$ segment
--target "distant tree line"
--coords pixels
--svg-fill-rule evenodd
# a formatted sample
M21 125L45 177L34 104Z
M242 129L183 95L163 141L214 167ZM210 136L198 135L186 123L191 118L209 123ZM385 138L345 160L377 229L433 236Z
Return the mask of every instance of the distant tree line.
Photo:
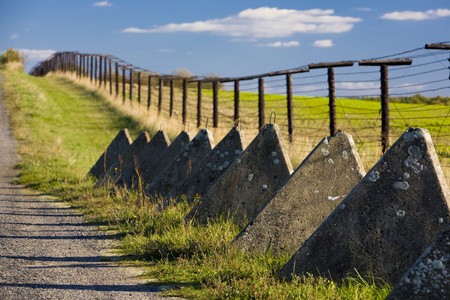
M411 96L390 97L390 102L397 103L423 104L436 105L443 105L450 106L450 97L444 97L439 95L434 97L425 97L419 93L412 96ZM380 97L363 97L362 99L364 100L371 101L380 101Z

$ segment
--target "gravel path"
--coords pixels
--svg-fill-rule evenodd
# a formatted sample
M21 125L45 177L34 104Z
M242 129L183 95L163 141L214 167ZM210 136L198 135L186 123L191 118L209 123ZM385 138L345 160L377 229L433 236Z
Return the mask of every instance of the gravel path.
M1 96L0 89L0 299L168 299L156 295L157 288L146 285L144 281L133 277L131 268L121 267L103 258L113 255L107 253L113 242L110 236L98 231L96 227L85 223L82 216L73 210L34 192L12 184L19 172L13 168L17 161L14 144Z

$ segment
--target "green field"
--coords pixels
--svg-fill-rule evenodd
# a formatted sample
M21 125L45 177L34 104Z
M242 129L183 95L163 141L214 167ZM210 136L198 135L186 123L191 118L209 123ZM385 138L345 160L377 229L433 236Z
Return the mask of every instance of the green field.
M108 99L108 91L98 91L84 82L76 82L70 77L50 75L42 78L31 77L21 72L2 70L3 80L4 100L8 108L14 133L17 139L21 173L20 182L66 201L85 214L87 219L100 225L104 230L116 230L122 238L119 249L126 263L133 263L145 269L145 275L153 284L176 287L165 294L187 297L214 299L384 299L391 287L372 277L349 278L341 282L333 282L320 278L304 277L288 282L279 281L276 274L290 257L283 255L242 253L228 245L241 229L230 220L216 219L206 226L197 227L181 221L192 206L185 203L173 204L162 213L154 209L155 205L147 202L142 208L135 192L123 190L111 195L108 190L92 189L93 183L84 176L121 128L127 127L134 139L141 130L147 130L151 136L163 125L171 128L171 139L181 128L179 119L180 95L174 104L178 112L171 120L163 118L168 115L166 105L159 119L153 105L150 112L140 113L137 104L121 106L122 99ZM379 158L379 102L343 99L337 102L338 125L353 135L359 151L368 169ZM446 106L428 106L397 103L391 106L393 137L399 136L408 126L430 128L442 165L446 168L449 122L445 117L448 111ZM295 143L286 145L297 164L328 131L327 127L328 99L295 97L296 136ZM257 102L255 94L241 93L243 124L248 144L257 130ZM232 127L233 93L229 91L220 91L221 128L214 130L216 142ZM266 95L267 122L271 111L276 111L278 124L285 130L285 112L283 96ZM196 90L190 91L188 111L192 134L197 131L195 119ZM204 120L211 115L211 91L203 90ZM158 99L155 89L153 99Z

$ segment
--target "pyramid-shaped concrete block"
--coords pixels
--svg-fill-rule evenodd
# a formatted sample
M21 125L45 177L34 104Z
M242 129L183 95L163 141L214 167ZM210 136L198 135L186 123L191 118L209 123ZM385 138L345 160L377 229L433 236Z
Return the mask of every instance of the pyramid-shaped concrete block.
M421 299L450 299L450 223L439 235L401 279L385 300L398 300Z
M246 147L245 140L241 129L237 127L233 127L217 146L204 157L192 171L190 174L181 180L176 185L167 195L165 198L166 202L171 198L176 198L182 195L189 202L193 201L195 197L205 195L212 186L224 173L240 155Z
M141 132L139 135L128 148L123 155L118 158L111 166L107 171L98 181L95 186L97 187L105 185L107 183L114 183L117 178L121 176L123 167L132 162L134 162L134 159L150 140L149 134L146 132Z
M344 132L338 132L335 136L323 139L305 159L286 182L259 213L242 231L236 238L233 243L248 251L266 252L270 249L275 253L294 253L357 184L365 174L363 166L351 136Z
M212 187L206 195L204 195L186 217L187 220L194 218L195 221L205 223L211 218L215 218L221 215L234 215L237 223L246 223L253 218L270 199L277 190L289 177L293 171L291 163L286 151L284 145L278 125L274 124L267 124L260 132L243 153Z
M178 155L159 175L145 191L146 195L152 196L156 194L164 197L177 183L188 175L196 165L200 161L214 148L214 141L211 132L206 129L201 129L198 133Z
M151 139L139 153L134 161L130 162L124 167L122 172L122 176L116 180L116 186L125 186L129 188L133 188L139 181L138 177L142 177L146 169L151 166L154 162L158 160L162 154L166 151L170 144L170 141L165 131L159 130Z
M123 156L123 155L131 144L132 140L130 137L127 129L122 129L113 140L88 173L88 175L94 176L94 177L98 178L102 177L111 166L113 162L117 160L119 156Z
M349 275L356 275L355 270L364 276L372 273L374 277L395 285L449 221L449 204L450 194L441 169L428 131L423 129L410 129L406 131L309 238L291 258L278 275L289 279L293 273L299 276L309 274L325 276L337 281Z
M143 174L142 179L142 183L145 188L149 186L159 175L164 169L172 163L172 162L178 155L186 146L190 142L191 138L190 134L184 131L182 131L174 140L166 150L152 165L147 168Z

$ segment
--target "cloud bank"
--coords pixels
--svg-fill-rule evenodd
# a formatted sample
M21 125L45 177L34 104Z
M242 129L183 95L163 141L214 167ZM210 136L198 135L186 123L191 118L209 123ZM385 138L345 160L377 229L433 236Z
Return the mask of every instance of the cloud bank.
M291 36L296 33L339 33L346 32L352 29L355 23L363 21L359 18L338 16L334 14L334 10L330 9L325 10L321 9L302 10L286 9L281 9L274 7L262 7L254 9L246 9L235 15L220 19L214 19L189 23L173 23L149 29L144 29L132 27L122 30L123 33L159 33L182 32L206 32L235 37L268 38L275 38Z
M450 17L450 10L448 9L438 9L434 10L428 10L424 12L416 11L403 11L401 12L397 11L389 13L384 14L379 18L385 19L401 21L406 20L420 21L424 20L435 19L445 17Z

